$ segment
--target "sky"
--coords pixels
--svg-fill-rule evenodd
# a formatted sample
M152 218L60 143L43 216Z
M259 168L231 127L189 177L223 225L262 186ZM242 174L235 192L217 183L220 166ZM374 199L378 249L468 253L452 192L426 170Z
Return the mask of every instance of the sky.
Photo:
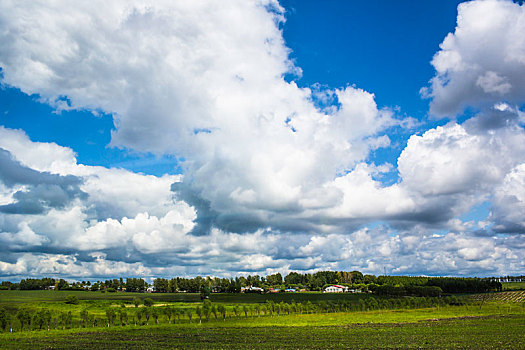
M374 274L448 276L495 276L522 274L525 269L525 24L525 5L508 0L444 1L301 1L297 0L159 1L5 1L0 2L0 280L47 276L84 280L119 277L227 276L332 270L358 271Z

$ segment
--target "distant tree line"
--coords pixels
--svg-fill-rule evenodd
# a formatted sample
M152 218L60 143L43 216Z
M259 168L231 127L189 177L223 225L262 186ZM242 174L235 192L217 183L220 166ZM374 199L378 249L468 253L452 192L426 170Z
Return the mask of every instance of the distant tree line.
M379 276L375 284L370 285L369 289L380 295L392 295L435 296L441 295L441 293L479 293L502 290L502 283L492 278L470 278L448 277L420 277L398 276Z
M70 283L63 279L44 278L38 279L22 279L18 284L7 281L1 282L0 289L37 290L45 289L68 290L84 290L114 292L120 291L135 292L144 292L151 288L153 292L164 293L173 293L177 292L200 293L207 295L211 293L237 293L249 286L261 288L266 291L282 291L289 289L315 291L320 291L330 285L337 284L344 285L356 290L373 292L380 295L406 296L437 296L443 293L476 293L502 290L502 285L498 278L423 277L403 276L379 276L364 274L358 271L318 271L320 272L302 274L295 272L291 272L284 277L279 273L263 276L256 275L240 276L234 278L202 277L187 278L177 277L169 279L165 278L156 278L151 285L141 278L112 279L94 282L86 281Z

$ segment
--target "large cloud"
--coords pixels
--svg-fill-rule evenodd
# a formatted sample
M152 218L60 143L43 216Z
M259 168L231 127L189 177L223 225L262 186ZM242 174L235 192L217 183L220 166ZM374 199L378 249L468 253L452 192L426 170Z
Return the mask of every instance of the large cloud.
M285 45L279 26L283 21L283 10L275 1L255 1L203 2L199 3L126 1L108 3L33 2L29 3L5 2L0 9L5 16L0 23L0 41L5 49L0 54L5 83L18 87L26 93L38 93L43 99L58 108L99 109L114 115L116 129L112 138L112 145L147 151L173 154L186 158L184 184L177 189L209 206L209 211L221 214L215 223L223 228L236 231L253 231L279 213L301 211L304 197L319 196L318 188L339 174L349 171L373 149L390 145L388 136L378 134L398 123L390 111L378 109L372 94L351 86L328 91L339 107L318 111L311 91L284 80L284 75L297 70L288 58L289 49ZM318 202L327 202L328 198L319 198ZM274 222L274 226L281 227L284 223Z
M525 162L511 170L506 176L503 182L495 191L494 206L492 214L492 218L496 224L494 229L499 232L512 232L525 233Z
M25 216L3 215L0 221L3 260L0 264L1 274L21 276L47 274L82 277L129 276L140 274L146 276L212 274L225 276L237 273L269 273L295 270L310 271L321 269L354 269L377 273L385 268L394 273L453 274L468 275L482 270L493 275L522 268L519 257L525 248L519 239L498 238L495 242L488 231L481 237L470 225L451 220L463 211L448 212L441 219L445 228L454 226L454 234L436 235L421 214L424 209L434 213L443 210L444 196L450 196L445 205L465 206L461 196L477 191L476 186L471 191L466 184L463 190L429 193L419 186L417 179L406 176L401 183L385 187L371 177L378 172L389 170L362 165L321 191L338 193L344 201L331 203L301 203L307 210L282 215L280 220L297 228L297 222L306 222L304 230L319 232L314 234L257 229L252 233L239 234L216 229L211 224L205 234L193 234L199 212L185 202L174 198L171 183L179 181L178 176L158 177L136 174L123 170L68 164L67 169L83 180L80 188L88 195L77 199L64 208L53 208L42 214ZM429 131L416 142L410 142L402 157L434 142L436 132L443 140L436 143L443 154L454 151L442 146L474 137L456 125ZM38 164L44 172L53 166L53 158L40 143L34 143L18 131L1 129L7 140L14 134L19 138L16 146L30 154L39 153ZM522 165L512 170L496 193L499 199L504 191L513 192L520 182ZM396 230L385 224L372 228L357 229L359 225L375 219L389 220L394 225L401 220L413 221L412 226ZM156 193L150 197L144 193L144 186ZM112 215L99 215L107 208L111 208ZM426 155L428 164L436 156ZM61 147L49 144L59 153ZM42 159L48 156L48 167ZM31 166L31 158L23 162ZM506 221L518 222L516 217ZM438 161L434 171L440 170ZM513 194L520 200L519 192ZM520 215L517 207L514 215ZM484 150L485 143L478 146Z
M81 179L72 175L62 176L45 172L40 172L22 165L12 157L10 152L0 148L0 182L6 186L17 189L12 194L12 201L6 204L0 205L0 213L21 214L39 214L50 208L63 208L76 198L87 195L80 190Z
M436 70L436 75L431 81L430 90L424 90L425 94L432 99L430 112L435 115L453 117L467 107L483 108L501 101L506 101L513 104L522 104L525 91L525 39L523 35L525 28L525 6L510 1L494 0L464 2L458 6L458 15L457 26L454 33L449 33L440 46L441 50L433 57L432 64Z
M2 250L20 249L20 244L25 242L26 246L45 245L47 250L64 251L121 248L126 249L129 240L129 249L151 250L155 242L163 249L169 249L172 237L165 236L178 232L187 233L193 228L194 210L185 203L174 201L171 185L181 177L167 175L160 177L138 174L124 170L78 165L69 149L53 144L34 143L22 132L0 127L0 147L0 151L2 200L0 210L4 214L0 222L0 239L9 243ZM66 155L62 162L57 163L55 155ZM163 233L164 240L160 242L154 238Z

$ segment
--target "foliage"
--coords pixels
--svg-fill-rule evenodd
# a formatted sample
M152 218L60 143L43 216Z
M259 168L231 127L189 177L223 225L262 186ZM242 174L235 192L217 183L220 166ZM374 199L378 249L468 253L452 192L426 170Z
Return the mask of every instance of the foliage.
M370 289L377 295L396 296L406 296L431 297L436 297L441 296L442 292L441 287L431 286L409 285L405 287L401 286L385 285L372 285Z
M448 293L473 293L493 291L502 291L502 283L486 278L481 279L479 278L466 278L444 277L436 277L434 278L429 278L427 285L430 286L436 286L441 288L443 292Z
M127 292L141 292L145 291L146 287L146 283L144 279L138 278L127 278L126 281L125 287Z
M73 295L67 295L65 299L65 303L68 304L78 304L79 302L77 296Z
M19 284L19 289L22 290L42 290L47 288L51 286L55 286L55 280L51 278L43 278L41 279L22 279Z
M25 325L31 326L31 315L29 311L25 309L21 309L17 311L16 317L20 323L20 328L21 332L23 330Z
M0 307L0 328L4 331L5 331L7 326L9 323L10 319L10 315L4 307Z
M142 300L140 298L136 297L133 298L133 303L135 307L138 307L142 302Z

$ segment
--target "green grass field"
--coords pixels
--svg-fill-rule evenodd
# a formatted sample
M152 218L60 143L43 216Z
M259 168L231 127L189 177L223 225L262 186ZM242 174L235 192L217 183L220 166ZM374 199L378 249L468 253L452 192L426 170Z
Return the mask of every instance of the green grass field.
M34 303L41 302L64 301L67 295L75 295L80 300L89 300L96 301L107 300L122 301L131 303L134 297L145 298L151 298L158 302L184 302L188 303L197 302L201 302L200 294L196 293L125 293L121 292L115 293L107 293L84 291L58 291L38 290L30 291L6 290L4 291L0 290L0 304L18 304L28 302ZM271 300L275 302L301 302L306 301L317 302L322 300L326 301L339 300L347 300L354 301L368 296L365 294L356 294L346 293L342 294L315 292L306 292L304 293L284 293L266 294L250 293L244 294L238 293L234 294L230 293L215 293L211 294L210 298L212 302L223 303L262 303L267 300Z
M502 282L503 290L525 290L525 282Z
M310 315L310 324L295 326L295 316L279 317L281 325L261 324L246 322L218 322L151 326L147 327L123 327L97 328L86 330L46 331L6 334L0 335L0 347L4 349L83 349L89 346L94 346L99 349L159 349L176 348L199 349L270 349L274 348L287 349L307 348L312 349L347 348L404 348L449 349L454 348L469 349L516 349L525 348L525 315L470 317L412 322L384 323L346 323L347 315L336 315L329 323L322 319L320 326L316 319L319 315Z
M342 347L347 348L417 348L440 349L459 348L514 349L525 348L525 303L493 299L469 303L465 305L420 308L324 313L306 313L276 316L251 314L236 316L232 313L232 307L254 306L272 298L289 301L302 301L325 302L342 298L354 302L371 296L347 294L343 295L314 293L266 295L247 294L213 295L212 300L228 307L228 317L224 320L211 316L208 322L203 317L202 324L194 313L191 324L187 316L178 320L173 318L170 325L165 315L160 317L158 326L150 319L150 325L136 326L130 319L127 325L122 327L118 321L110 327L79 328L78 316L81 310L87 310L93 315L104 319L107 307L121 308L124 301L130 314L138 310L130 303L134 297L151 297L156 300L155 308L161 309L166 304L179 308L189 308L193 310L201 304L197 294L142 294L42 291L0 291L0 305L13 312L20 308L35 310L44 308L56 313L71 311L74 317L71 329L19 331L0 333L0 349L77 349L95 346L100 349L198 348L260 349L275 348L292 349L301 348L318 349ZM71 305L63 303L68 294L75 294L80 300L79 304Z

